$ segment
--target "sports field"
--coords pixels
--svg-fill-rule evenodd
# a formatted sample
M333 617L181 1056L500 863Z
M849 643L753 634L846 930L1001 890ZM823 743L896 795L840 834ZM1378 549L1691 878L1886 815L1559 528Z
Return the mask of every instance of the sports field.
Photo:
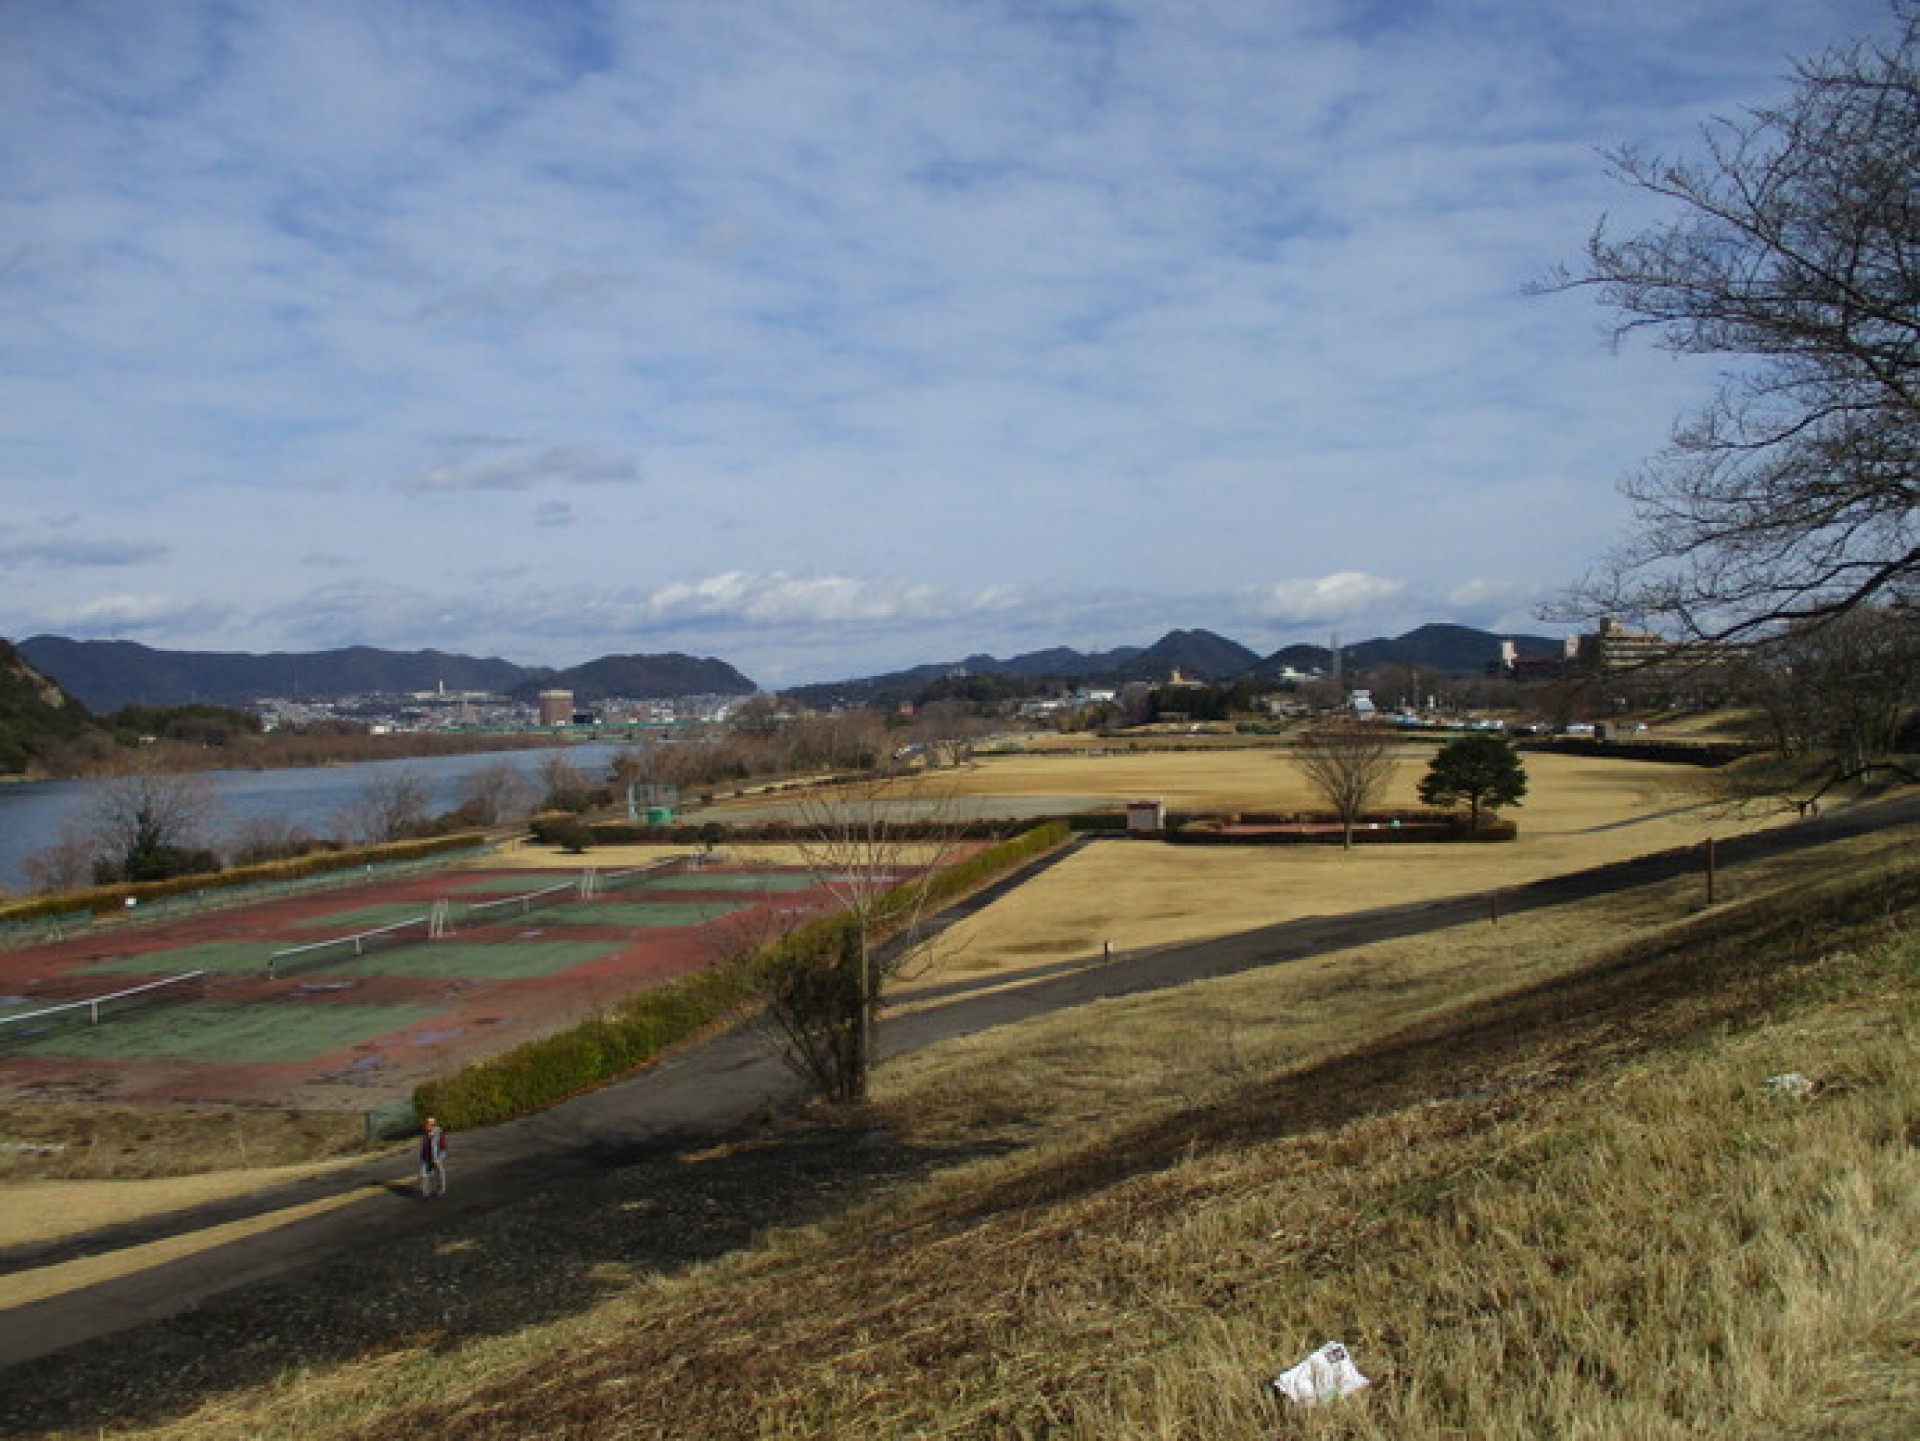
M159 997L95 1027L67 1017L0 1033L0 1091L56 1099L193 1100L361 1111L405 1095L419 1079L576 1021L617 998L707 965L724 949L715 928L744 911L766 908L784 927L832 902L793 848L731 846L726 864L689 867L685 849L602 847L586 858L528 846L487 865L156 926L125 926L33 951L0 953L0 1017L200 970L190 995ZM1142 841L1094 845L948 932L902 988L902 995L955 979L1007 978L1064 961L1215 936L1294 919L1507 885L1729 834L1731 825L1699 795L1696 774L1679 767L1534 754L1526 759L1531 782L1513 844L1379 847L1177 847ZM1248 748L1102 755L1080 753L998 756L907 788L978 814L1025 814L1048 799L1105 807L1148 796L1185 809L1308 810L1316 801L1282 751ZM1409 745L1386 806L1410 806L1430 748Z
M709 965L723 950L715 924L764 908L790 924L831 904L825 888L805 870L691 864L685 852L631 866L585 866L578 856L564 875L548 867L463 869L154 925L122 925L59 944L0 954L0 1022L0 1074L0 1089L18 1098L208 1102L356 1111L404 1098L420 1079L568 1024L628 994ZM92 1007L64 1003L122 993L195 972L200 976Z

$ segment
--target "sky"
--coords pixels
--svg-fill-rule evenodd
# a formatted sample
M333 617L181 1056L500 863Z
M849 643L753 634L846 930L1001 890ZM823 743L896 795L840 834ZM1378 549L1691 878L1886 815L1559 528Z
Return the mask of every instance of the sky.
M1882 0L667 0L525 3L0 0L0 635L123 639L175 650L439 649L563 667L607 654L682 652L728 660L766 689L984 654L1149 644L1171 628L1207 628L1256 649L1399 634L1427 621L1558 636L1540 610L1597 563L1632 518L1616 487L1712 387L1714 363L1612 338L1609 314L1589 290L1542 295L1536 282L1579 259L1597 221L1627 232L1673 216L1607 177L1606 149L1699 155L1701 125L1781 99L1795 59L1891 29Z

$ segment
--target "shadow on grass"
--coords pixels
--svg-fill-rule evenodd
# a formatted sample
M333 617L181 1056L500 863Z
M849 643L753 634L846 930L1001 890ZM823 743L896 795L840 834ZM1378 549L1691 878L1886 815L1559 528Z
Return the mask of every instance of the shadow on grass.
M564 1177L517 1172L524 1195L484 1209L463 1207L457 1186L444 1206L410 1205L407 1226L382 1226L364 1248L280 1279L228 1292L184 1313L88 1343L18 1368L7 1376L0 1431L12 1435L163 1421L223 1393L260 1387L286 1375L401 1346L446 1348L578 1314L648 1275L667 1274L738 1251L766 1230L821 1220L878 1191L987 1152L915 1149L853 1116L783 1122L689 1152L644 1147L591 1153ZM385 1188L403 1201L418 1202L416 1187L399 1181Z

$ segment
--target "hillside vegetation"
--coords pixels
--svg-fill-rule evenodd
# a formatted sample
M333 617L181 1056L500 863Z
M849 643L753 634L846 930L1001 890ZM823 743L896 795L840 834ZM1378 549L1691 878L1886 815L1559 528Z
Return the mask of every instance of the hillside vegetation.
M405 1342L358 1346L333 1299L307 1291L299 1315L221 1324L274 1361L267 1375L224 1389L154 1434L181 1436L977 1437L1888 1436L1920 1432L1920 1068L1915 1065L1920 944L1910 930L1920 874L1910 833L1767 864L1710 911L1681 883L1067 1013L907 1058L882 1072L878 1103L826 1145L781 1128L580 1193L530 1197L530 1213L440 1235L397 1276L372 1267L355 1304L414 1314ZM711 1225L711 1206L752 1208L721 1183L832 1151L850 1176L881 1151L947 1166L808 1229L777 1231L693 1270L635 1264L636 1244ZM1290 1411L1266 1383L1327 1339L1344 1340L1374 1388L1319 1412ZM450 1325L446 1295L510 1272L520 1247L542 1251L537 1275L561 1277L539 1324L508 1324L527 1298L504 1287L493 1316ZM1768 1083L1787 1072L1810 1078L1812 1095Z
M0 775L27 773L44 764L49 755L80 737L90 728L91 720L85 708L32 666L11 643L0 638Z

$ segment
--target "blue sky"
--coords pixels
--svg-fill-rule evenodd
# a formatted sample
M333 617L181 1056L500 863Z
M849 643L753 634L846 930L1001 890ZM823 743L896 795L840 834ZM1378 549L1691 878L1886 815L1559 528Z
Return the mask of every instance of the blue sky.
M563 666L615 651L717 654L768 688L986 652L1148 643L1172 627L1208 627L1265 652L1294 641L1395 634L1430 619L1539 634L1537 607L1593 564L1629 518L1615 487L1712 383L1712 365L1610 340L1591 295L1527 296L1525 286L1579 251L1603 211L1629 229L1659 214L1605 178L1601 148L1695 151L1702 122L1780 98L1792 59L1889 27L1880 0L1353 0L636 0L632 3L0 3L0 634L122 638L174 649L303 650L350 644L439 648Z

